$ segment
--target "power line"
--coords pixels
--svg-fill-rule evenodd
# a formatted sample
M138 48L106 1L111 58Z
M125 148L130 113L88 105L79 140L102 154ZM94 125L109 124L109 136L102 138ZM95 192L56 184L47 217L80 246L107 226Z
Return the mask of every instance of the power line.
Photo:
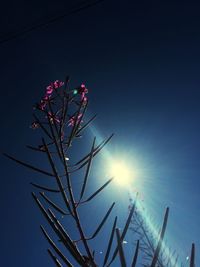
M95 1L83 1L78 7L70 8L72 9L68 12L50 19L45 22L39 23L28 28L24 29L21 30L8 36L8 37L3 38L0 40L0 44L2 44L17 38L26 34L33 31L43 27L48 26L66 17L79 12L86 9L96 5L105 0L97 0Z

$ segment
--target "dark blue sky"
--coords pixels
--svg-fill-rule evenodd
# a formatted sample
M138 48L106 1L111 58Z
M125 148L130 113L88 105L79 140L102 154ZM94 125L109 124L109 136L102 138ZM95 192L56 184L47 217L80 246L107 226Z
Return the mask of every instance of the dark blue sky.
M200 262L199 226L200 222L200 184L199 180L200 170L200 107L199 103L200 97L200 17L200 5L195 1L124 1L105 0L98 5L67 17L57 22L0 45L1 87L1 138L0 149L24 159L37 162L37 157L25 149L25 145L35 141L34 132L28 128L31 122L32 106L43 94L45 87L52 81L65 78L66 74L70 74L72 87L83 82L89 87L90 114L99 113L94 125L99 135L106 137L114 131L115 137L109 147L109 152L124 155L137 164L140 176L136 180L137 187L144 195L145 204L159 222L166 206L170 205L170 216L168 234L174 247L179 253L184 263L190 249L191 243L195 241L197 248L197 267ZM47 244L39 230L39 224L43 219L33 201L30 194L31 188L29 182L34 180L34 175L30 172L0 156L1 167L1 266L17 267L50 266L50 261L45 251ZM1 9L0 40L6 35L47 20L69 10L81 1L36 1L31 2L23 1L12 2L7 1Z

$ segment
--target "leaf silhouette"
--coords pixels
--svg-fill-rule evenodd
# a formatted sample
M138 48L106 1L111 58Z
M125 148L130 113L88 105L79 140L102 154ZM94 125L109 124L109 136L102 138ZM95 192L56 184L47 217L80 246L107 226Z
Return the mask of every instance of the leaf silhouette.
M96 236L99 232L105 223L113 208L115 204L115 202L113 202L113 203L109 209L101 222L94 233L90 239L93 239L95 236L96 238Z
M102 141L94 150L94 156L110 141L114 134L113 134L107 139ZM75 166L76 166L83 162L84 161L85 161L82 166L77 169L79 169L85 165L85 163L86 165L90 154L89 152L86 156L85 156L74 165Z
M50 249L47 249L48 252L50 256L56 265L58 267L63 267L63 266L52 252Z
M53 248L56 252L62 259L68 267L73 267L73 266L69 261L58 248L49 236L42 225L40 225L40 227L44 235L45 236L49 243Z
M51 139L52 139L52 137L48 131L43 125L39 119L34 113L33 116L36 121L36 123L38 123L41 128L47 136Z
M87 128L90 124L97 116L98 115L94 115L88 122L79 129L76 133L76 135L79 135L83 130Z
M81 266L85 266L85 263L83 257L77 247L73 241L67 233L61 224L57 219L53 213L49 208L48 210L50 215L57 228L62 235L65 241L64 243L70 252L71 254L74 258ZM62 239L61 240L62 242Z
M190 267L195 267L195 245L196 244L192 243L191 255L190 260Z
M158 259L161 248L161 247L163 240L167 224L168 217L169 211L169 207L167 207L166 210L164 218L163 224L160 235L157 247L156 248L154 255L152 260L151 267L155 267Z
M121 239L119 230L117 227L116 232L118 247L119 254L121 265L121 267L126 267L126 263L124 254L122 246L122 239Z
M130 224L133 214L135 210L137 200L137 196L138 196L137 194L135 202L132 207L129 213L129 215L126 221L126 223L123 229L121 237L120 237L123 242L123 240L126 234ZM109 266L110 266L112 262L113 262L117 255L118 251L118 247L117 247L114 252L113 255L112 259L111 260L108 265Z
M59 193L62 191L55 189L53 189L39 185L35 183L33 183L31 182L30 184L35 187L42 190L51 192L55 193Z
M137 260L138 256L139 248L139 240L137 240L137 244L136 247L135 252L131 266L132 267L136 267Z
M49 151L44 139L42 139L44 147L45 147L45 151L47 152L48 159L53 171L54 175L56 178L57 183L62 195L64 201L70 213L72 213L71 210L71 208L66 194L61 180L57 172L56 167L49 152Z
M110 178L107 182L96 191L88 198L84 201L82 202L87 202L91 200L99 193L114 179L112 178Z
M93 156L94 149L96 137L95 137L93 141L93 142L89 158L86 171L84 179L82 188L80 196L80 200L82 199L85 189L86 185L90 170Z
M63 215L67 215L67 213L52 201L42 192L40 192L40 194L51 206Z
M43 170L39 168L33 166L27 163L17 159L5 153L3 153L3 155L12 160L18 163L19 164L20 164L35 171L39 172L48 176L54 177L54 176L53 174Z
M60 239L60 240L67 248L76 261L84 266L84 262L79 251L78 251L73 243L73 242L67 234L59 222L50 210L49 211L51 215L51 218L50 216L46 211L45 209L39 200L33 192L32 191L32 195L36 203L43 214L47 220L54 231Z
M105 266L107 262L108 258L109 257L112 244L114 236L116 226L117 222L117 216L116 216L114 221L110 237L106 253L104 259L103 267L104 266Z

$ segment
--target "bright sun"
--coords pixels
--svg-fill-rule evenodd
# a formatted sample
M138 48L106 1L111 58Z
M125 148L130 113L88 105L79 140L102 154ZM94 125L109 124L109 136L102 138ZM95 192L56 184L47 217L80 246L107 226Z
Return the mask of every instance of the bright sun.
M120 161L113 161L111 164L110 169L110 173L114 178L115 183L121 186L129 186L133 177L132 178L132 173L130 168L123 162L119 160Z

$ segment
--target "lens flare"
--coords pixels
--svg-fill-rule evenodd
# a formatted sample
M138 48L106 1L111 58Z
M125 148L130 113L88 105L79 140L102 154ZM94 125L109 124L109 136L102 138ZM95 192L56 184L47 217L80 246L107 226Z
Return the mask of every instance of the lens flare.
M129 195L131 199L136 199L136 195L138 195L138 191L134 189L137 185L141 185L142 181L141 177L143 176L142 172L146 172L143 168L141 173L141 169L141 165L137 163L132 155L127 153L127 149L125 153L121 151L117 151L120 153L111 153L107 147L102 154L102 157L105 163L101 166L109 176L114 177L114 180L119 187L123 187L125 192L128 191ZM150 217L144 208L143 203L143 199L141 200L137 199L137 208L141 215L142 220L144 220L146 226L150 233L152 233L154 240L157 240L159 235L156 227L151 221ZM162 245L163 249L163 257L168 257L171 265L177 267L177 258L172 254L171 249L164 241ZM93 126L90 129L93 135L96 136L100 143L103 140L98 130ZM123 160L122 160L117 156L115 155L120 155ZM187 256L186 260L189 260L189 256Z

